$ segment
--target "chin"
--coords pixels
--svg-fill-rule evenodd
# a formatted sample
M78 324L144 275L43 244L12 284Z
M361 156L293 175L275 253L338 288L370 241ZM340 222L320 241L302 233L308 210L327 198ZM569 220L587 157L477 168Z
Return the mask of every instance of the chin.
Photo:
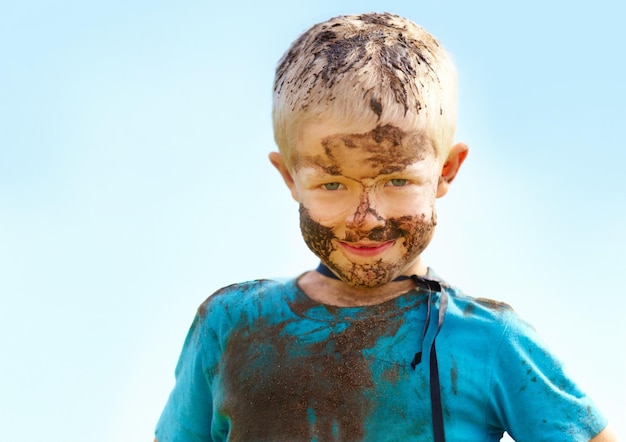
M400 272L400 266L378 261L378 262L367 264L359 264L350 262L345 265L337 265L332 262L324 263L336 273L342 281L355 288L376 288L384 285L392 281Z

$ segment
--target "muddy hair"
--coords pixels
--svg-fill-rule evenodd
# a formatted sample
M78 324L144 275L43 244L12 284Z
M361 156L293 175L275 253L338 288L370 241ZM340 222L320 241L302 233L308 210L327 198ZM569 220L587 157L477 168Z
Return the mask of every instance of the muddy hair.
M275 76L272 113L275 140L288 166L291 167L290 149L299 138L303 125L312 121L332 121L345 127L345 134L359 129L393 125L405 131L420 131L431 140L441 158L445 158L452 144L456 127L457 89L456 71L450 56L434 37L410 20L388 13L369 13L361 15L339 16L313 26L296 39L278 63Z

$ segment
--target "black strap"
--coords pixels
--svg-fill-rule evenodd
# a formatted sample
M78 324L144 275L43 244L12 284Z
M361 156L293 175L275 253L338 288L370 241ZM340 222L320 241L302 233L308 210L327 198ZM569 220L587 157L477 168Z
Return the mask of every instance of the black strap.
M434 438L435 442L445 442L445 436L442 405L440 382L439 376L438 363L436 352L436 339L441 329L444 319L448 301L448 296L445 290L441 290L439 310L437 330L432 343L430 355L430 380L431 402L433 429Z
M440 299L439 312L436 331L430 349L429 361L430 363L430 384L431 412L433 428L434 442L445 442L445 435L439 373L437 356L436 351L436 338L439 333L443 323L447 307L448 297L446 292L438 282L420 278L414 275L412 278L418 286L421 281L431 285L427 290L431 292L428 298L428 306L424 329L422 342L425 341L427 330L430 323L430 316L432 308L432 296L433 292L440 292ZM422 352L418 352L411 363L411 367L415 369L416 365L420 363L422 356Z
M433 342L430 354L430 385L431 407L434 440L434 442L445 442L445 435L440 384L438 370L438 364L436 352L436 347Z
M445 442L445 436L440 382L437 355L436 352L436 338L442 326L447 307L448 297L446 292L440 283L436 281L414 275L410 276L401 275L393 280L398 281L412 279L419 288L429 291L427 315L423 332L423 343L430 322L430 318L432 303L432 296L433 292L440 292L440 302L437 329L430 348L429 360L430 364L430 387L431 407L433 430L434 442ZM329 268L322 263L320 263L316 270L320 273L328 277L335 279L339 279ZM411 367L415 369L422 359L422 351L416 353L411 363Z

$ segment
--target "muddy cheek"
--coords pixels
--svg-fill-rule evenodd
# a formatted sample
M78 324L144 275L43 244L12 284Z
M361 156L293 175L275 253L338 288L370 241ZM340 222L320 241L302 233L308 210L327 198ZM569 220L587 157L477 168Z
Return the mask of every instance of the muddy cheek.
M305 242L311 251L317 256L325 262L327 259L334 250L333 240L335 236L332 229L321 224L312 219L308 210L301 204L299 208L300 218L300 226L302 235Z
M436 215L434 208L430 218L423 214L417 217L405 217L398 220L396 228L402 232L405 239L406 259L409 260L421 254L429 244L433 238L436 225Z

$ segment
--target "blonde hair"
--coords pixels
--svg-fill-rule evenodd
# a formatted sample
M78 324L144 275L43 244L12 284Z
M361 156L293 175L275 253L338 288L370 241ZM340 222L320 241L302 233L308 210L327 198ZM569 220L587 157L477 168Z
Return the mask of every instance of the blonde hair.
M370 13L361 15L339 16L313 26L297 39L279 61L275 76L272 113L275 140L288 166L292 167L290 150L297 141L304 123L311 121L332 121L345 127L346 133L359 128L393 125L405 131L422 131L431 141L440 157L445 157L452 145L456 126L457 102L457 86L456 71L450 56L434 37L410 20L388 13Z

